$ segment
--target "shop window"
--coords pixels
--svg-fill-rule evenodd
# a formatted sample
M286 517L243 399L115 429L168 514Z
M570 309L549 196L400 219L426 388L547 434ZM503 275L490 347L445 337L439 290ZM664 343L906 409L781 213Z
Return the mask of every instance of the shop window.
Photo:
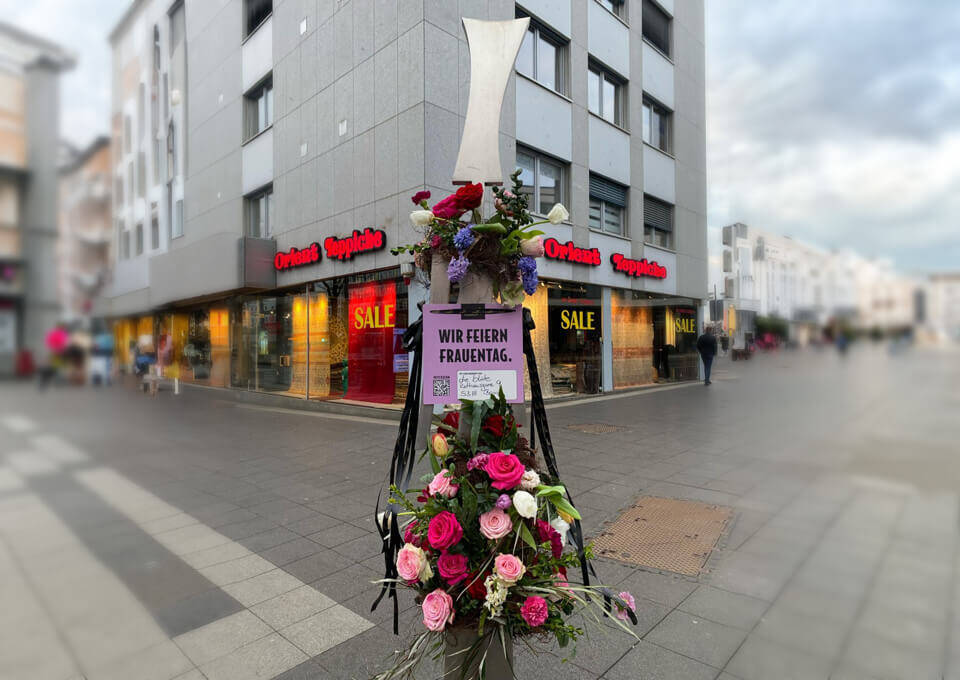
M611 295L613 380L615 389L652 383L655 378L653 360L653 314L646 294L634 291L613 290Z
M644 97L642 114L643 136L643 141L666 153L672 153L672 112L648 97Z
M273 213L273 207L272 186L246 198L245 203L247 230L247 235L256 238L271 238L274 218Z
M606 69L596 64L591 64L588 73L588 107L591 112L609 122L625 128L625 96L626 84L622 79Z
M555 394L574 393L596 393L601 391L601 336L602 324L600 288L596 286L547 282L550 371L551 388Z
M561 94L566 94L566 42L544 26L531 19L529 28L522 42L516 62L516 68L518 72Z
M670 42L671 18L658 6L650 0L643 0L642 7L642 34L644 39L655 47L666 56L671 56Z
M627 188L623 186L596 175L590 175L589 216L588 223L590 228L615 234L621 235L625 234L627 197Z
M644 242L659 247L674 249L674 206L654 198L648 195L644 195Z
M527 198L530 211L544 215L548 213L556 203L566 203L566 192L565 188L566 174L566 165L552 158L519 146L517 153L517 168L521 171L520 178L523 183L521 191Z
M249 140L273 125L273 98L272 75L262 83L251 89L244 97L245 140Z

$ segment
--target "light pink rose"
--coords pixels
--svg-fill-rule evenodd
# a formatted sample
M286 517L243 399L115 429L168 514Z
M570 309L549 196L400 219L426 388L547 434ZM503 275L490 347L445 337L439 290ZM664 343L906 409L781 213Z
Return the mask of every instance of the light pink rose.
M452 624L454 620L454 607L452 597L443 590L439 588L425 596L422 606L423 616L423 623L429 630L437 632L444 630L447 624Z
M489 539L494 540L500 539L510 533L513 527L512 522L508 514L498 507L481 514L479 518L480 528L481 533Z
M441 495L450 498L454 497L457 493L459 489L459 485L453 483L451 473L447 470L442 470L436 474L428 486L429 495Z
M542 237L538 235L529 239L520 240L519 245L522 254L526 256L535 257L542 257L544 254L544 246Z
M405 581L410 582L415 582L421 580L425 581L432 577L433 573L425 554L422 549L410 543L406 543L398 552L396 567L398 575Z
M526 570L525 566L520 559L513 555L500 553L495 559L494 566L498 577L505 583L512 585L522 578Z

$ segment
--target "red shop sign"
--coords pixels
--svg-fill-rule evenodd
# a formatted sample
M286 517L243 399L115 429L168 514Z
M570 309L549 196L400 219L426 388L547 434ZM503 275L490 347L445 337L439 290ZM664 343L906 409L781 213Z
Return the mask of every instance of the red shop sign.
M352 235L345 238L329 237L323 242L327 257L332 259L349 260L355 255L383 249L386 244L386 235L384 231L367 227L361 232L354 230Z
M667 269L655 261L649 262L646 258L639 260L628 258L618 253L611 254L611 262L615 271L621 272L629 276L640 277L649 277L663 279L667 278Z
M322 256L319 243L314 242L309 247L302 249L293 247L287 252L278 252L274 258L274 262L275 270L280 271L292 268L309 265L319 262Z
M545 256L549 259L564 261L592 266L599 266L601 263L600 252L597 248L588 249L575 246L571 240L565 244L561 244L554 238L549 238L544 241L544 246Z

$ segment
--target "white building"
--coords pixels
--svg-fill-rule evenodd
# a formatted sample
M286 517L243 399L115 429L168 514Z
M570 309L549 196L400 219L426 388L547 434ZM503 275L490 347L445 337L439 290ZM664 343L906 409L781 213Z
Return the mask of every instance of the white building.
M933 333L938 340L960 342L960 272L931 274L925 286L924 297L924 326Z

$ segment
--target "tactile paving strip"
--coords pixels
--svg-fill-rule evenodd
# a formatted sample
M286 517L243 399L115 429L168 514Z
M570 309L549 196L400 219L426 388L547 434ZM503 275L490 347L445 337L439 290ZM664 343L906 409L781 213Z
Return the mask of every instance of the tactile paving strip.
M586 433L595 434L603 434L613 432L623 431L628 428L602 423L589 423L587 424L576 424L568 425L567 429L575 430Z
M594 540L595 554L628 563L693 576L698 575L722 533L732 514L731 508L692 501L650 497L641 497Z

